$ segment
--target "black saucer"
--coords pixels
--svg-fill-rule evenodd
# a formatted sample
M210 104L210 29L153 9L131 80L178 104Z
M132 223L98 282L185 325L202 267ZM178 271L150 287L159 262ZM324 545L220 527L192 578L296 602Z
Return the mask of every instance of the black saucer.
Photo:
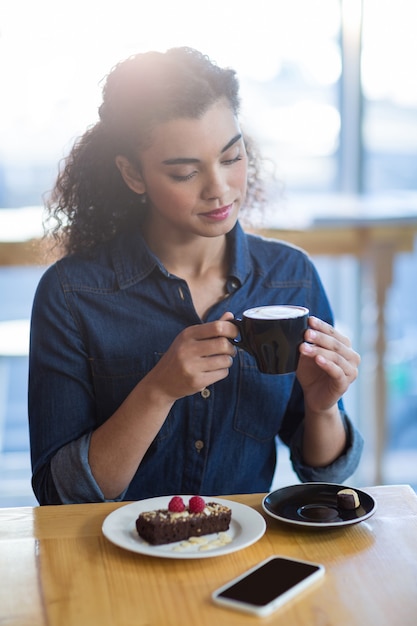
M304 483L290 486L271 492L263 499L262 506L265 512L276 519L287 523L305 526L324 527L334 527L354 524L362 521L373 515L376 509L376 503L370 495L363 491L355 489L360 501L360 506L353 510L345 510L337 507L337 492L342 489L348 488L344 485L339 485L331 483Z

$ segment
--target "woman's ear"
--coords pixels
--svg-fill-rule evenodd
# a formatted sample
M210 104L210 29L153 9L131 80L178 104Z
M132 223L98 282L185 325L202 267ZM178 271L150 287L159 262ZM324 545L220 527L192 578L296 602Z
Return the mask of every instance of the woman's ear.
M118 155L115 159L115 163L120 172L122 177L126 184L131 190L140 195L146 193L146 188L144 183L136 167L124 156Z

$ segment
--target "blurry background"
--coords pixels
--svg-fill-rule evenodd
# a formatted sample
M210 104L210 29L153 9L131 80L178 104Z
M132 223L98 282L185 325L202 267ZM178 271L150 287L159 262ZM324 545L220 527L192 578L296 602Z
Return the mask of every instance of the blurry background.
M41 234L41 198L53 185L59 160L67 154L75 138L96 120L103 78L117 61L137 52L186 44L200 49L220 64L235 67L241 80L242 120L275 167L279 184L271 189L271 221L285 229L307 231L334 222L343 234L353 222L363 228L379 219L408 240L417 230L417 80L415 76L417 7L415 0L213 0L206 4L188 0L146 2L139 0L67 2L2 0L0 14L0 321L29 319L34 289L45 267L7 257L7 243ZM368 265L355 251L329 255L318 239L312 252L333 306L337 324L347 332L364 358L360 378L346 397L347 410L366 435L365 459L352 481L360 484L404 482L417 486L417 335L415 278L417 265L415 245L403 244L386 265L382 322L377 290L367 277ZM26 400L27 382L27 355L19 344L26 341L19 329L0 331L0 506L35 504L30 485ZM276 485L295 481L283 452ZM375 378L377 369L383 367L383 411L376 400L381 393ZM378 320L386 333L381 339L375 331ZM384 253L375 262L385 264Z

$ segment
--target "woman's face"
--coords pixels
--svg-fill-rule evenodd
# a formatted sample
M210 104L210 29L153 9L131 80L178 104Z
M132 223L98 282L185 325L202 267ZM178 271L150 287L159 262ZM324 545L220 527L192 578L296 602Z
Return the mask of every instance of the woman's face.
M225 234L233 227L246 194L247 174L247 157L239 125L230 107L223 100L216 103L199 119L188 118L172 120L161 124L153 130L151 146L139 154L141 169L140 174L133 183L124 176L126 182L136 193L146 193L150 214L150 225L155 231L168 235L183 236L196 235L210 237ZM123 176L123 168L118 164Z

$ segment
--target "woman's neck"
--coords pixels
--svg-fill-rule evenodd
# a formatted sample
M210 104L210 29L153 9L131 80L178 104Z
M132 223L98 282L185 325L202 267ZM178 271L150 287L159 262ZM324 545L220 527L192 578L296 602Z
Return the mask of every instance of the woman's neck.
M227 271L226 235L215 237L202 237L194 235L180 235L176 238L164 236L159 233L153 232L152 228L146 228L144 234L145 238L150 249L160 260L169 272L185 279L189 278L196 279L214 271L216 273Z
M226 235L211 238L207 237L197 237L183 238L181 242L172 240L172 238L167 242L164 237L153 237L149 231L145 236L148 246L160 260L170 273L186 281L196 310L201 319L205 319L210 308L217 302L223 299L227 294L228 261Z

